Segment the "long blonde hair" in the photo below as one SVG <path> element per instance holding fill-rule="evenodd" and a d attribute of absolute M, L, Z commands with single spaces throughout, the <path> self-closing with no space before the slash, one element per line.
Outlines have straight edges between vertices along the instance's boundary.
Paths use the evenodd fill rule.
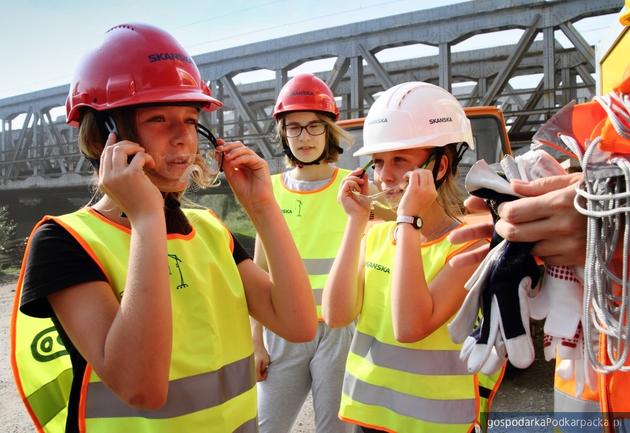
<path fill-rule="evenodd" d="M 463 191 L 458 181 L 458 167 L 452 167 L 457 154 L 457 143 L 453 143 L 445 146 L 443 157 L 448 158 L 448 167 L 441 185 L 438 190 L 438 196 L 437 200 L 440 205 L 448 216 L 456 219 L 460 219 L 464 212 L 463 199 L 464 196 Z"/>

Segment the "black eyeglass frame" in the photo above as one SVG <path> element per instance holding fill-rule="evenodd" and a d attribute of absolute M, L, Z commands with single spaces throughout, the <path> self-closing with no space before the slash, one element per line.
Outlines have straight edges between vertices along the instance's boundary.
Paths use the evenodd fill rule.
<path fill-rule="evenodd" d="M 311 136 L 319 136 L 326 133 L 327 127 L 326 123 L 319 121 L 313 121 L 304 126 L 297 124 L 292 124 L 290 128 L 300 128 L 299 132 L 295 135 L 289 136 L 287 132 L 287 125 L 285 124 L 283 128 L 285 136 L 288 138 L 296 138 L 300 136 L 304 130 Z M 308 128 L 313 125 L 319 125 L 323 126 L 323 132 L 316 134 L 311 133 Z"/>
<path fill-rule="evenodd" d="M 197 124 L 197 132 L 208 140 L 216 151 L 217 146 L 218 146 L 216 138 L 213 134 L 210 129 L 200 124 Z M 219 164 L 219 172 L 223 172 L 223 155 L 221 151 L 221 156 Z"/>

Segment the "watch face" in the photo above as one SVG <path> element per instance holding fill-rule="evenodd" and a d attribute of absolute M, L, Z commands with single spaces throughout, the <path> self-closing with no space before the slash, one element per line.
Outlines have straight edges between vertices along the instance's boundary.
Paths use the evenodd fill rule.
<path fill-rule="evenodd" d="M 420 229 L 422 226 L 422 220 L 419 218 L 421 217 L 413 217 L 413 221 L 412 224 L 416 229 Z"/>

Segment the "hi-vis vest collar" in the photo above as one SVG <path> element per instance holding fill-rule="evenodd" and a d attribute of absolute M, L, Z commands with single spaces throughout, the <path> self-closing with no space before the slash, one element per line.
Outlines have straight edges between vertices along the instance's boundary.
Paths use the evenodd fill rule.
<path fill-rule="evenodd" d="M 337 168 L 328 184 L 319 189 L 311 191 L 297 191 L 289 189 L 283 180 L 283 173 L 272 176 L 272 184 L 275 197 L 287 223 L 309 276 L 317 311 L 318 318 L 322 319 L 321 304 L 322 292 L 329 274 L 342 238 L 346 223 L 347 217 L 342 207 L 337 201 L 337 195 L 341 184 L 350 171 Z"/>
<path fill-rule="evenodd" d="M 184 210 L 194 229 L 190 235 L 168 235 L 169 267 L 173 314 L 173 344 L 168 398 L 164 407 L 155 411 L 134 410 L 120 402 L 88 367 L 83 378 L 78 424 L 81 432 L 94 433 L 127 432 L 164 433 L 178 431 L 257 433 L 255 376 L 247 307 L 241 280 L 232 256 L 232 237 L 220 221 L 207 210 Z M 33 352 L 34 347 L 44 352 L 58 346 L 57 335 L 49 319 L 38 319 L 22 315 L 17 308 L 21 291 L 22 274 L 18 282 L 12 326 L 12 361 L 16 382 L 27 407 L 40 432 L 61 433 L 65 431 L 66 408 L 72 373 L 70 361 L 62 349 L 45 362 Z M 111 223 L 92 210 L 83 209 L 54 219 L 68 230 L 103 270 L 118 298 L 123 296 L 129 251 L 129 230 Z"/>

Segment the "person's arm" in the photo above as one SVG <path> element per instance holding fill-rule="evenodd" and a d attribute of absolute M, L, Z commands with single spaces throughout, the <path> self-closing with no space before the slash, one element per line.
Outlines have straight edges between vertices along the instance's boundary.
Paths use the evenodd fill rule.
<path fill-rule="evenodd" d="M 269 355 L 264 345 L 263 332 L 263 326 L 255 319 L 250 316 L 250 326 L 253 340 L 255 363 L 255 368 L 257 381 L 264 381 L 267 377 L 267 371 L 270 361 Z M 267 264 L 264 249 L 257 235 L 255 243 L 254 262 L 262 269 L 267 271 Z"/>
<path fill-rule="evenodd" d="M 392 318 L 395 338 L 402 342 L 416 342 L 431 334 L 453 316 L 462 303 L 466 293 L 464 285 L 476 267 L 476 263 L 461 269 L 454 269 L 447 263 L 429 285 L 426 280 L 421 254 L 422 231 L 409 224 L 404 223 L 397 226 L 397 236 L 392 277 Z M 407 174 L 408 184 L 397 210 L 398 216 L 418 216 L 423 217 L 430 213 L 442 215 L 435 209 L 439 206 L 436 201 L 438 196 L 431 171 L 424 169 L 417 169 Z"/>
<path fill-rule="evenodd" d="M 333 328 L 346 326 L 352 322 L 358 315 L 362 307 L 363 299 L 363 252 L 362 241 L 369 217 L 369 211 L 354 200 L 352 191 L 360 191 L 364 194 L 368 191 L 367 176 L 358 169 L 347 176 L 340 188 L 338 196 L 338 200 L 342 205 L 348 217 L 343 237 L 324 289 L 322 297 L 322 307 L 323 317 L 327 325 Z"/>
<path fill-rule="evenodd" d="M 265 249 L 269 273 L 264 271 L 250 260 L 241 261 L 238 267 L 244 286 L 250 315 L 273 332 L 290 341 L 299 342 L 312 340 L 315 336 L 317 321 L 315 306 L 307 273 L 280 209 L 273 195 L 269 170 L 266 162 L 251 150 L 239 142 L 226 143 L 220 141 L 219 151 L 224 153 L 223 166 L 225 175 L 234 193 L 250 218 Z"/>
<path fill-rule="evenodd" d="M 119 305 L 109 284 L 104 282 L 92 282 L 75 285 L 50 295 L 49 302 L 67 334 L 82 355 L 107 386 L 123 401 L 129 405 L 145 409 L 159 408 L 165 403 L 168 392 L 168 382 L 172 341 L 172 325 L 166 242 L 166 228 L 161 194 L 144 173 L 143 167 L 154 162 L 138 145 L 126 141 L 117 143 L 110 137 L 101 158 L 100 184 L 107 194 L 127 216 L 131 225 L 130 253 L 124 294 Z M 134 152 L 136 156 L 128 166 L 127 157 Z"/>

